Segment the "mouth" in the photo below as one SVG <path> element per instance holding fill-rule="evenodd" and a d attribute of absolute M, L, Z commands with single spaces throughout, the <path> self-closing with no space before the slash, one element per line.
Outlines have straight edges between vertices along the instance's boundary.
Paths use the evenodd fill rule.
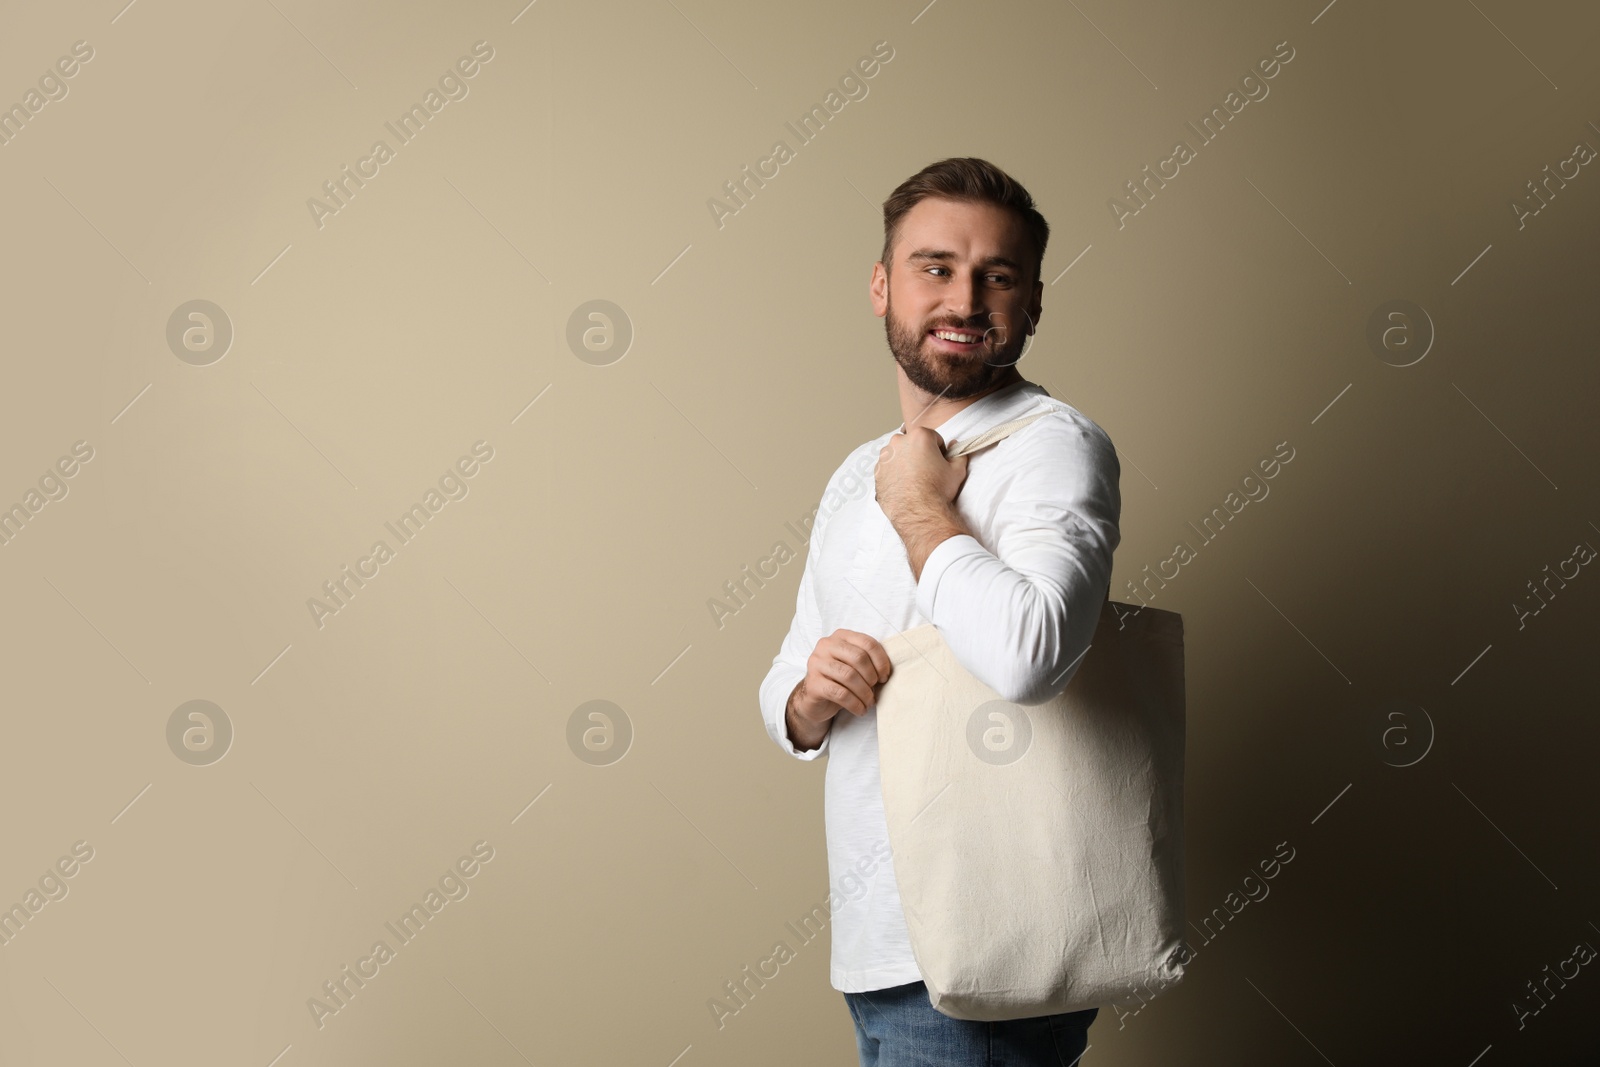
<path fill-rule="evenodd" d="M 976 351 L 983 347 L 984 335 L 976 331 L 959 329 L 936 328 L 928 331 L 928 336 L 937 346 L 949 351 L 966 354 Z"/>

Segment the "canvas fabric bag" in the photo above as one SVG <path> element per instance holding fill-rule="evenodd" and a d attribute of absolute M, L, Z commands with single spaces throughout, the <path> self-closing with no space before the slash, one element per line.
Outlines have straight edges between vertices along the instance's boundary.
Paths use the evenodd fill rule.
<path fill-rule="evenodd" d="M 962 667 L 933 624 L 912 628 L 882 643 L 894 667 L 876 699 L 881 784 L 896 878 L 913 952 L 934 1009 L 956 1019 L 995 1021 L 1066 1012 L 1154 997 L 1179 982 L 1191 951 L 1183 940 L 1183 831 L 1184 683 L 1182 619 L 1177 613 L 1110 602 L 1108 593 L 1090 646 L 1063 694 L 1039 706 L 1009 704 Z M 1048 411 L 1004 423 L 945 452 L 953 457 L 986 448 Z"/>

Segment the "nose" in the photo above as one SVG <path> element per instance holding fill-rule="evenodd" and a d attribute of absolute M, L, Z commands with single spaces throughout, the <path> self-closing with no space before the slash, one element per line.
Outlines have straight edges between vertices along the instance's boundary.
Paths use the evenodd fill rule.
<path fill-rule="evenodd" d="M 948 287 L 946 304 L 949 312 L 953 317 L 959 317 L 964 323 L 973 324 L 974 318 L 981 318 L 984 312 L 983 289 L 979 275 L 975 273 L 968 276 L 964 282 L 954 282 Z"/>

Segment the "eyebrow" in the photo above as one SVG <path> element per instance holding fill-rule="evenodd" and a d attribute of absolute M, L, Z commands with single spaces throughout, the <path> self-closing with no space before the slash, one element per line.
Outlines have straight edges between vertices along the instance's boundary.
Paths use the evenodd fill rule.
<path fill-rule="evenodd" d="M 956 254 L 950 251 L 933 249 L 919 249 L 907 255 L 907 262 L 918 261 L 951 261 L 957 258 Z M 1007 267 L 1014 271 L 1021 272 L 1020 264 L 1006 257 L 998 255 L 991 255 L 979 261 L 979 267 L 993 266 L 997 265 Z"/>

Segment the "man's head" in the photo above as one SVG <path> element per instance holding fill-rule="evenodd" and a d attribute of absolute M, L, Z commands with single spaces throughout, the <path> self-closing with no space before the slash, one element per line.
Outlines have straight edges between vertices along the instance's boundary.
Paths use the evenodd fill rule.
<path fill-rule="evenodd" d="M 999 384 L 1021 378 L 1014 366 L 1041 314 L 1042 283 L 1039 277 L 1050 228 L 1026 190 L 1002 170 L 979 158 L 952 158 L 930 165 L 902 183 L 884 203 L 885 244 L 881 260 L 874 264 L 870 289 L 875 314 L 885 318 L 888 343 L 896 361 L 910 382 L 928 395 L 956 399 L 982 393 Z M 978 340 L 974 343 L 943 339 L 935 334 L 946 329 Z"/>

